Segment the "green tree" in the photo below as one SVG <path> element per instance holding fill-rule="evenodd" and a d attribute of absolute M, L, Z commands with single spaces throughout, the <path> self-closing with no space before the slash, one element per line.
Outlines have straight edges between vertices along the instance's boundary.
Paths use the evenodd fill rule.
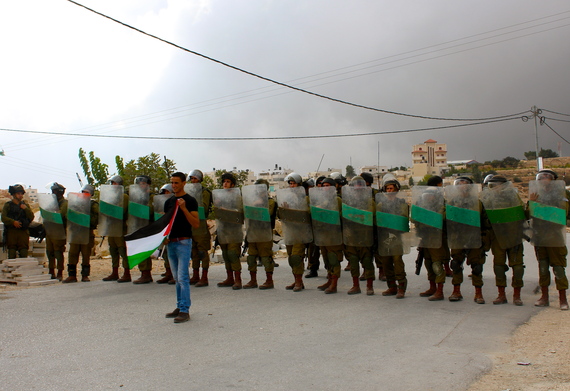
<path fill-rule="evenodd" d="M 79 160 L 88 183 L 92 185 L 97 189 L 98 189 L 100 185 L 107 183 L 108 173 L 108 165 L 101 162 L 100 158 L 96 157 L 93 151 L 89 151 L 89 161 L 85 155 L 85 151 L 81 148 L 79 150 Z"/>
<path fill-rule="evenodd" d="M 539 152 L 539 157 L 546 158 L 550 158 L 559 157 L 558 153 L 550 149 L 545 149 L 541 148 Z M 525 156 L 527 160 L 535 160 L 536 158 L 536 151 L 529 151 L 524 153 L 524 157 Z"/>
<path fill-rule="evenodd" d="M 410 177 L 408 183 L 410 187 L 414 186 L 414 182 L 413 177 Z"/>
<path fill-rule="evenodd" d="M 170 175 L 176 171 L 176 164 L 171 160 L 166 158 L 166 155 L 163 160 L 158 153 L 152 153 L 141 157 L 135 160 L 131 160 L 125 163 L 122 158 L 116 156 L 117 170 L 123 178 L 125 186 L 127 186 L 133 183 L 135 178 L 140 175 L 148 175 L 152 180 L 153 188 L 160 188 L 164 183 L 169 183 Z"/>
<path fill-rule="evenodd" d="M 519 164 L 520 160 L 513 157 L 509 156 L 505 158 L 502 161 L 504 167 L 508 167 L 517 168 Z"/>
<path fill-rule="evenodd" d="M 345 173 L 346 171 L 346 176 L 349 180 L 350 179 L 356 176 L 356 173 L 353 166 L 351 165 L 347 165 L 346 168 Z"/>
<path fill-rule="evenodd" d="M 419 181 L 418 181 L 417 185 L 420 186 L 426 186 L 427 184 L 427 182 L 432 175 L 428 174 L 427 174 Z"/>
<path fill-rule="evenodd" d="M 476 183 L 482 183 L 483 177 L 482 178 L 482 173 L 479 169 L 478 165 L 473 165 L 472 170 L 472 178 L 475 184 Z"/>
<path fill-rule="evenodd" d="M 217 184 L 217 188 L 221 188 L 222 186 L 222 175 L 226 173 L 232 173 L 236 179 L 236 187 L 241 187 L 246 183 L 249 173 L 249 171 L 240 170 L 234 171 L 229 171 L 224 169 L 220 169 L 215 171 L 216 182 Z"/>

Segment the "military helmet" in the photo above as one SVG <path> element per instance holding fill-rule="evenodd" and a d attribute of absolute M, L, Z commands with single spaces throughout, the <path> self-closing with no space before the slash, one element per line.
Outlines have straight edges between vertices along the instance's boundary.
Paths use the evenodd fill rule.
<path fill-rule="evenodd" d="M 350 185 L 352 187 L 366 187 L 366 181 L 360 176 L 356 176 L 351 180 Z"/>
<path fill-rule="evenodd" d="M 169 183 L 162 186 L 159 192 L 159 194 L 166 194 L 166 190 L 167 191 L 172 194 L 174 193 L 174 191 L 172 185 Z"/>
<path fill-rule="evenodd" d="M 332 178 L 338 185 L 343 186 L 347 184 L 347 180 L 346 179 L 341 173 L 337 172 L 334 172 L 330 174 L 330 178 Z"/>
<path fill-rule="evenodd" d="M 494 174 L 489 174 L 484 178 L 483 183 L 484 185 L 488 184 L 490 181 L 491 183 L 491 181 L 494 176 Z"/>
<path fill-rule="evenodd" d="M 203 181 L 203 174 L 201 170 L 196 169 L 192 171 L 191 171 L 188 176 L 188 181 L 190 181 L 191 177 L 195 177 L 196 178 L 201 182 Z"/>
<path fill-rule="evenodd" d="M 149 185 L 151 185 L 151 179 L 149 176 L 145 175 L 140 175 L 136 177 L 134 183 L 136 184 L 145 183 Z"/>
<path fill-rule="evenodd" d="M 49 189 L 51 190 L 53 194 L 59 193 L 63 194 L 65 192 L 66 188 L 62 185 L 57 182 L 51 182 L 45 186 Z"/>
<path fill-rule="evenodd" d="M 456 178 L 454 182 L 454 185 L 467 184 L 473 184 L 473 180 L 471 178 L 464 176 L 460 176 Z"/>
<path fill-rule="evenodd" d="M 325 178 L 324 180 L 323 178 L 322 184 L 328 183 L 330 185 L 334 187 L 336 184 L 336 182 L 331 178 Z"/>
<path fill-rule="evenodd" d="M 366 183 L 371 185 L 374 181 L 373 175 L 367 172 L 364 172 L 359 175 L 364 179 Z"/>
<path fill-rule="evenodd" d="M 234 186 L 237 185 L 237 181 L 235 177 L 232 173 L 226 172 L 221 177 L 222 182 L 227 179 L 231 181 Z"/>
<path fill-rule="evenodd" d="M 498 175 L 494 175 L 493 177 L 489 179 L 487 183 L 504 183 L 508 182 L 507 178 L 503 177 L 505 176 Z M 485 179 L 487 179 L 486 177 Z"/>
<path fill-rule="evenodd" d="M 401 186 L 399 182 L 395 179 L 390 179 L 388 180 L 383 182 L 383 184 L 382 191 L 385 192 L 388 185 L 392 185 L 397 189 L 395 190 L 400 191 Z"/>
<path fill-rule="evenodd" d="M 558 176 L 554 171 L 546 169 L 543 169 L 538 172 L 536 176 L 536 180 L 547 179 L 553 180 L 557 180 L 558 178 Z"/>
<path fill-rule="evenodd" d="M 320 185 L 326 177 L 327 176 L 321 176 L 317 178 L 316 181 L 316 186 Z"/>
<path fill-rule="evenodd" d="M 256 186 L 257 184 L 261 184 L 266 185 L 268 191 L 269 189 L 269 182 L 265 179 L 257 179 L 255 182 Z"/>
<path fill-rule="evenodd" d="M 314 187 L 315 185 L 315 180 L 312 178 L 307 179 L 304 183 L 306 184 L 306 186 L 310 187 Z"/>
<path fill-rule="evenodd" d="M 289 181 L 293 181 L 297 184 L 300 185 L 302 182 L 302 177 L 298 174 L 293 172 L 286 176 L 284 180 L 287 183 L 291 182 Z"/>
<path fill-rule="evenodd" d="M 116 184 L 118 185 L 123 185 L 123 178 L 119 175 L 115 175 L 108 179 L 107 185 L 108 184 L 118 183 Z"/>
<path fill-rule="evenodd" d="M 95 190 L 93 186 L 89 184 L 87 184 L 83 186 L 81 190 L 82 193 L 89 193 L 92 197 L 94 194 L 94 192 Z"/>
<path fill-rule="evenodd" d="M 14 195 L 18 193 L 22 193 L 25 194 L 25 190 L 23 185 L 21 184 L 17 184 L 9 186 L 9 193 L 10 195 Z"/>

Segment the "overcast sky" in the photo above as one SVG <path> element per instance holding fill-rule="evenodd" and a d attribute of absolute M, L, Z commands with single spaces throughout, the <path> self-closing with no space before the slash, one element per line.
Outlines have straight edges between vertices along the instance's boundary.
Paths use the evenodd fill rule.
<path fill-rule="evenodd" d="M 428 120 L 393 115 L 346 105 L 272 84 L 153 39 L 65 0 L 0 1 L 0 149 L 1 189 L 19 181 L 43 191 L 46 183 L 57 180 L 73 191 L 80 189 L 75 173 L 83 174 L 77 157 L 79 148 L 92 151 L 115 171 L 115 155 L 131 160 L 154 152 L 172 159 L 181 171 L 240 168 L 259 172 L 279 165 L 304 175 L 319 168 L 344 168 L 351 163 L 357 170 L 363 165 L 410 166 L 412 146 L 431 138 L 448 145 L 448 160 L 490 160 L 513 156 L 522 160 L 524 152 L 536 149 L 534 121 L 511 120 L 503 122 L 441 130 L 336 138 L 240 141 L 147 140 L 48 135 L 9 131 L 5 129 L 95 135 L 166 137 L 269 137 L 341 135 L 398 131 L 455 125 L 461 122 Z M 524 0 L 489 1 L 251 0 L 78 0 L 82 4 L 164 40 L 262 76 L 335 99 L 384 110 L 431 117 L 476 119 L 508 115 L 530 110 L 532 106 L 570 115 L 570 3 L 566 0 L 537 2 Z M 570 145 L 545 126 L 538 126 L 539 146 L 570 154 Z M 549 126 L 570 141 L 570 123 L 546 119 Z M 549 118 L 570 120 L 570 116 L 543 112 Z"/>

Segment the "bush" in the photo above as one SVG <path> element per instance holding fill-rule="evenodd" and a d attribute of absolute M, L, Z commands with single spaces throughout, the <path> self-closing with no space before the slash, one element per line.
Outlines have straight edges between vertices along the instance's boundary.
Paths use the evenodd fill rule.
<path fill-rule="evenodd" d="M 513 180 L 514 182 L 518 183 L 522 182 L 522 179 L 519 177 L 514 177 Z"/>

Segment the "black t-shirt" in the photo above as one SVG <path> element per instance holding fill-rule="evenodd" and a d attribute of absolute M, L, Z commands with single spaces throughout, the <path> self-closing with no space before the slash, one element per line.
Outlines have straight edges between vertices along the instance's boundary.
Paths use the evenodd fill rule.
<path fill-rule="evenodd" d="M 182 210 L 178 209 L 169 237 L 171 238 L 188 237 L 192 237 L 192 227 L 186 218 Z M 176 203 L 179 198 L 183 198 L 186 204 L 186 208 L 191 212 L 195 211 L 196 213 L 198 210 L 198 205 L 196 199 L 188 194 L 184 194 L 183 196 L 179 197 L 174 196 L 168 199 L 165 203 L 165 213 L 167 213 L 176 206 Z"/>

